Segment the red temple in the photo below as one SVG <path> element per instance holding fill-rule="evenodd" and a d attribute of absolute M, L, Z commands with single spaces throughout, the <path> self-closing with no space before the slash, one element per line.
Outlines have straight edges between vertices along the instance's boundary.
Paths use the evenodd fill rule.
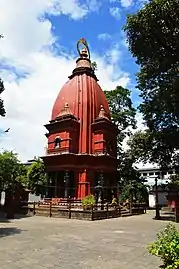
<path fill-rule="evenodd" d="M 111 122 L 108 104 L 105 95 L 97 82 L 98 80 L 96 76 L 90 60 L 90 53 L 86 41 L 82 39 L 76 44 L 78 45 L 79 57 L 76 62 L 76 66 L 68 80 L 59 93 L 53 107 L 51 120 L 45 126 L 48 131 L 46 135 L 48 139 L 48 143 L 46 155 L 42 157 L 48 174 L 48 197 L 57 197 L 66 198 L 68 197 L 81 199 L 90 194 L 94 194 L 95 188 L 100 184 L 103 191 L 103 198 L 110 199 L 116 192 L 116 182 L 117 160 L 116 153 L 117 135 L 118 131 L 115 125 Z M 79 47 L 80 42 L 84 45 L 83 49 L 79 51 Z"/>

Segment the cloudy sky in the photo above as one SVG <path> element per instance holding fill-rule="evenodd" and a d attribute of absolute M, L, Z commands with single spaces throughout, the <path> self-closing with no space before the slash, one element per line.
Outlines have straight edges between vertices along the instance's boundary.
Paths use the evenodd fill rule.
<path fill-rule="evenodd" d="M 14 150 L 18 153 L 21 160 L 25 161 L 34 157 L 43 155 L 45 151 L 46 141 L 44 134 L 47 130 L 42 126 L 50 120 L 52 107 L 58 93 L 75 66 L 75 59 L 77 58 L 76 43 L 79 38 L 85 37 L 89 43 L 92 61 L 96 61 L 98 66 L 97 74 L 100 84 L 104 90 L 112 90 L 119 84 L 132 90 L 132 98 L 135 106 L 139 103 L 138 93 L 135 88 L 135 75 L 138 67 L 128 51 L 124 33 L 123 34 L 122 28 L 126 20 L 126 14 L 135 12 L 141 4 L 143 0 L 32 0 L 0 0 L 0 8 L 1 12 L 0 21 L 0 32 L 5 36 L 0 42 L 0 58 L 1 62 L 0 75 L 4 80 L 6 89 L 2 96 L 7 114 L 5 118 L 0 118 L 0 149 Z M 10 133 L 3 134 L 2 131 L 10 127 Z"/>

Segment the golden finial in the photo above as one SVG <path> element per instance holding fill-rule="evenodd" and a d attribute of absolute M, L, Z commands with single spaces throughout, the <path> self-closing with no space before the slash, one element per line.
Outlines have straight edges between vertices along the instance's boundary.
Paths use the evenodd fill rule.
<path fill-rule="evenodd" d="M 90 60 L 90 53 L 89 49 L 88 44 L 85 38 L 82 38 L 78 40 L 77 45 L 77 50 L 81 58 L 82 57 L 88 57 Z M 80 52 L 80 50 L 79 45 L 81 44 L 85 45 L 84 46 Z"/>
<path fill-rule="evenodd" d="M 68 108 L 69 106 L 67 102 L 66 102 L 64 106 L 64 108 Z"/>
<path fill-rule="evenodd" d="M 87 58 L 88 56 L 88 52 L 86 48 L 87 47 L 83 47 L 80 52 L 80 56 L 83 57 Z"/>

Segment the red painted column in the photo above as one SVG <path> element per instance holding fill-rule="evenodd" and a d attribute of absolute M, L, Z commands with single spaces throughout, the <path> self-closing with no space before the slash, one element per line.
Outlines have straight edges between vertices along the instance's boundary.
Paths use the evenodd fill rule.
<path fill-rule="evenodd" d="M 79 182 L 78 193 L 78 197 L 79 199 L 83 199 L 86 195 L 86 186 L 87 176 L 86 169 L 84 169 L 84 171 L 80 173 L 79 174 Z"/>

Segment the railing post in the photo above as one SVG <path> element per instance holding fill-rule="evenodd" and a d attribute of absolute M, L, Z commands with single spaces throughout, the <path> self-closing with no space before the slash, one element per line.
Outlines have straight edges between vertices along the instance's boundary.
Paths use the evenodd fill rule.
<path fill-rule="evenodd" d="M 106 208 L 106 217 L 108 220 L 109 216 L 109 211 L 108 213 L 109 209 L 109 205 L 107 201 Z"/>
<path fill-rule="evenodd" d="M 52 217 L 52 201 L 50 201 L 49 213 L 49 217 Z"/>
<path fill-rule="evenodd" d="M 178 223 L 179 223 L 179 208 L 178 203 L 176 203 L 175 212 L 175 222 Z"/>
<path fill-rule="evenodd" d="M 91 219 L 93 222 L 94 218 L 94 208 L 92 204 L 91 211 Z"/>
<path fill-rule="evenodd" d="M 69 198 L 68 209 L 69 207 L 69 219 L 71 219 L 71 202 Z"/>
<path fill-rule="evenodd" d="M 122 216 L 121 215 L 121 210 L 119 202 L 118 204 L 118 217 Z"/>
<path fill-rule="evenodd" d="M 35 215 L 36 214 L 35 209 L 35 201 L 33 204 L 33 215 Z"/>

